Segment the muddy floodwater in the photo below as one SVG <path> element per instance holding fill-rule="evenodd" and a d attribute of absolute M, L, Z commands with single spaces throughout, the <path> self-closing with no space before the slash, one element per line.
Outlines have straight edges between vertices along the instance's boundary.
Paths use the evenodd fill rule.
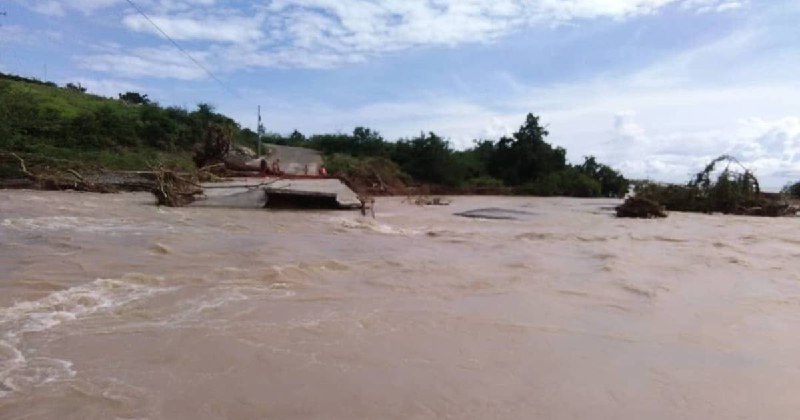
<path fill-rule="evenodd" d="M 769 219 L 673 213 L 665 220 L 623 220 L 612 217 L 613 200 L 476 197 L 454 197 L 451 206 L 418 207 L 392 197 L 377 200 L 375 221 L 356 212 L 286 211 L 155 207 L 149 194 L 102 195 L 64 192 L 0 191 L 0 419 L 785 419 L 800 416 L 800 218 Z M 454 216 L 475 209 L 504 209 L 526 217 L 496 220 Z"/>

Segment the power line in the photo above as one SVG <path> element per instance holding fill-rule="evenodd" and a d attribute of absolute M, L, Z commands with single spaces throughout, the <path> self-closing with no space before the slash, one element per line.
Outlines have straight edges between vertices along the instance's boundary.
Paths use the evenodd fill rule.
<path fill-rule="evenodd" d="M 225 89 L 236 97 L 241 96 L 234 91 L 223 82 L 209 70 L 204 66 L 183 48 L 163 30 L 141 9 L 131 0 L 126 0 L 128 4 L 129 4 L 143 17 L 163 36 L 175 47 L 194 63 L 198 67 L 202 70 Z"/>

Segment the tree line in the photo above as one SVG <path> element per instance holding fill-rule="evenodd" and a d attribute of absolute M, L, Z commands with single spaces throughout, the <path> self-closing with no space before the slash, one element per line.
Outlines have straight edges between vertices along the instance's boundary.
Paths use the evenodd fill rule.
<path fill-rule="evenodd" d="M 307 136 L 296 130 L 287 135 L 268 133 L 263 142 L 317 149 L 334 161 L 347 157 L 350 161 L 367 160 L 394 165 L 414 182 L 436 184 L 452 187 L 512 187 L 518 192 L 539 195 L 560 195 L 588 197 L 625 195 L 629 183 L 619 172 L 589 156 L 580 164 L 574 165 L 567 162 L 565 149 L 551 145 L 545 140 L 549 134 L 537 116 L 529 114 L 517 132 L 496 140 L 485 139 L 475 140 L 470 148 L 458 150 L 446 139 L 432 132 L 393 141 L 386 140 L 376 130 L 357 126 L 352 133 L 319 134 Z M 200 104 L 193 110 L 176 107 L 164 107 L 137 92 L 120 93 L 115 99 L 89 94 L 79 83 L 60 87 L 48 82 L 0 73 L 0 135 L 0 149 L 36 153 L 96 150 L 131 153 L 143 150 L 156 150 L 166 152 L 189 152 L 211 124 L 223 126 L 233 135 L 233 142 L 255 148 L 259 135 L 206 104 Z"/>
<path fill-rule="evenodd" d="M 540 118 L 532 114 L 528 114 L 524 123 L 516 133 L 496 140 L 474 140 L 472 146 L 464 150 L 456 150 L 450 142 L 433 132 L 421 133 L 416 137 L 387 141 L 377 132 L 369 128 L 356 127 L 351 134 L 320 134 L 307 137 L 297 130 L 286 136 L 273 133 L 265 135 L 264 142 L 316 149 L 327 155 L 346 155 L 358 158 L 380 157 L 395 163 L 405 173 L 417 181 L 456 187 L 514 187 L 516 191 L 536 195 L 562 195 L 584 197 L 614 196 L 621 197 L 627 193 L 629 182 L 622 174 L 609 166 L 598 162 L 594 156 L 586 156 L 582 164 L 572 165 L 566 160 L 566 149 L 553 146 L 545 141 L 549 132 L 541 125 Z M 241 130 L 240 139 L 252 145 L 259 139 L 257 134 L 246 128 Z"/>

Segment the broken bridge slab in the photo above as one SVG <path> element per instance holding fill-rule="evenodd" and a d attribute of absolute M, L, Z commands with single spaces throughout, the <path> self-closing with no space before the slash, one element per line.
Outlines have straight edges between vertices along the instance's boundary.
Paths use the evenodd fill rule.
<path fill-rule="evenodd" d="M 268 206 L 268 196 L 281 196 L 281 202 L 285 203 L 286 196 L 305 197 L 308 199 L 298 199 L 302 202 L 316 198 L 330 198 L 338 208 L 358 208 L 362 205 L 357 194 L 340 180 L 336 178 L 320 178 L 290 179 L 266 177 L 258 177 L 256 178 L 236 178 L 229 181 L 214 183 L 202 183 L 203 193 L 191 206 L 258 208 Z M 288 207 L 284 204 L 280 207 Z"/>

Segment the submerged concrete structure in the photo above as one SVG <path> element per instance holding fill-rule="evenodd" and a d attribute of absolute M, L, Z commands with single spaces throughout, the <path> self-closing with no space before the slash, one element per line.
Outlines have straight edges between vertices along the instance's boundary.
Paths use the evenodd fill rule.
<path fill-rule="evenodd" d="M 322 154 L 318 151 L 305 148 L 266 144 L 266 155 L 249 159 L 231 168 L 226 160 L 226 166 L 239 176 L 226 181 L 201 184 L 202 192 L 191 205 L 198 207 L 279 208 L 306 208 L 351 209 L 364 207 L 360 197 L 341 180 L 318 175 L 323 164 Z"/>
<path fill-rule="evenodd" d="M 190 206 L 203 207 L 275 208 L 330 208 L 351 209 L 360 208 L 362 203 L 357 194 L 340 180 L 336 178 L 313 178 L 295 179 L 262 177 L 257 178 L 238 178 L 225 182 L 200 184 L 203 188 L 203 194 Z"/>

